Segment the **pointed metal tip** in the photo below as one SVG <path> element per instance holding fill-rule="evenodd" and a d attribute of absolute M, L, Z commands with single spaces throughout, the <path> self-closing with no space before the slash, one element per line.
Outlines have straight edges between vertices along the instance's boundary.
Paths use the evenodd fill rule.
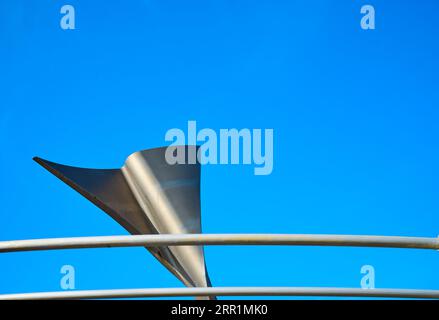
<path fill-rule="evenodd" d="M 34 156 L 32 159 L 37 163 L 46 169 L 49 170 L 50 166 L 45 159 L 43 159 L 37 156 Z"/>
<path fill-rule="evenodd" d="M 47 160 L 41 158 L 37 156 L 35 156 L 31 159 L 33 160 L 38 163 L 38 164 L 43 165 L 48 162 L 47 161 Z"/>
<path fill-rule="evenodd" d="M 57 164 L 47 160 L 46 160 L 36 156 L 35 155 L 32 159 L 44 168 L 59 178 L 64 181 L 62 178 L 62 175 L 53 167 L 54 163 L 55 165 Z"/>

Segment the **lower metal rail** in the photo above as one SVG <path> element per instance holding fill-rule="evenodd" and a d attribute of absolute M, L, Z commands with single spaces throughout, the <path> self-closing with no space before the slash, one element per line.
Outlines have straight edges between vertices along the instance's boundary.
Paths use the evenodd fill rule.
<path fill-rule="evenodd" d="M 160 288 L 138 289 L 98 290 L 72 291 L 48 292 L 34 293 L 8 294 L 0 295 L 0 300 L 19 300 L 76 299 L 97 299 L 120 298 L 137 298 L 160 297 L 184 297 L 188 296 L 192 297 L 213 296 L 289 296 L 304 297 L 308 296 L 317 297 L 369 297 L 392 298 L 408 298 L 439 299 L 439 290 L 419 290 L 397 289 L 369 289 L 347 288 L 311 287 L 202 287 L 204 288 Z"/>

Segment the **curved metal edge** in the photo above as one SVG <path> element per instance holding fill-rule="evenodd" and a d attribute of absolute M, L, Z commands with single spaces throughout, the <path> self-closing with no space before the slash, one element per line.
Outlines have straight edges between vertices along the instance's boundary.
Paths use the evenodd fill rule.
<path fill-rule="evenodd" d="M 439 290 L 420 290 L 398 289 L 370 289 L 348 288 L 312 287 L 202 287 L 192 288 L 159 288 L 137 289 L 97 290 L 47 292 L 33 293 L 11 294 L 0 295 L 0 300 L 42 300 L 65 299 L 97 299 L 120 298 L 137 298 L 160 297 L 195 297 L 212 295 L 219 296 L 288 296 L 303 297 L 307 296 L 318 297 L 360 297 L 365 298 L 369 297 L 386 298 L 432 299 L 439 299 Z"/>
<path fill-rule="evenodd" d="M 362 247 L 404 248 L 417 249 L 431 249 L 435 250 L 439 249 L 439 238 L 404 237 L 388 236 L 371 236 L 335 235 L 270 234 L 162 234 L 158 235 L 140 235 L 85 237 L 24 240 L 17 240 L 0 242 L 0 253 L 10 252 L 64 249 L 119 247 L 125 247 L 146 246 L 150 247 L 159 246 L 210 245 L 280 245 L 303 246 L 339 246 Z"/>

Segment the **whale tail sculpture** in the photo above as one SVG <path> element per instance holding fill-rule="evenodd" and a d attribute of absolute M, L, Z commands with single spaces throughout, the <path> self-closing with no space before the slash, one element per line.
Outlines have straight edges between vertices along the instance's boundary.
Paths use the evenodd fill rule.
<path fill-rule="evenodd" d="M 132 234 L 172 234 L 201 233 L 200 186 L 200 163 L 170 164 L 166 161 L 167 146 L 135 152 L 130 155 L 121 169 L 95 169 L 81 168 L 63 165 L 35 157 L 35 161 L 108 214 L 128 231 Z M 146 247 L 162 264 L 187 286 L 194 287 L 204 287 L 211 286 L 205 264 L 203 246 Z M 175 146 L 173 152 L 179 152 L 187 155 L 198 150 L 196 146 Z"/>

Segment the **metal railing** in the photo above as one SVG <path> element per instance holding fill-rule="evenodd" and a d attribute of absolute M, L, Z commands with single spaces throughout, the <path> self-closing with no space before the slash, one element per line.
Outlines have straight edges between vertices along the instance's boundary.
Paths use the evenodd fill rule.
<path fill-rule="evenodd" d="M 209 245 L 277 245 L 300 246 L 341 246 L 364 247 L 402 248 L 423 249 L 434 249 L 439 250 L 439 238 L 413 237 L 383 236 L 330 235 L 292 234 L 161 234 L 159 235 L 140 235 L 85 237 L 24 240 L 4 241 L 0 243 L 0 252 L 27 251 L 58 249 L 95 248 L 111 247 L 160 246 Z"/>
<path fill-rule="evenodd" d="M 233 296 L 291 296 L 302 297 L 306 296 L 321 297 L 370 297 L 393 298 L 408 298 L 439 299 L 439 290 L 418 290 L 396 289 L 370 289 L 348 288 L 310 287 L 201 287 L 191 287 L 187 288 L 159 288 L 137 289 L 94 290 L 49 292 L 0 295 L 0 299 L 5 300 L 28 300 L 59 299 L 92 299 L 125 298 L 166 297 L 178 297 Z"/>
<path fill-rule="evenodd" d="M 439 250 L 439 238 L 383 236 L 331 235 L 292 234 L 161 234 L 159 235 L 138 235 L 62 238 L 4 241 L 0 243 L 0 253 L 43 250 L 118 247 L 131 247 L 140 246 L 144 247 L 163 246 L 207 245 L 277 245 L 300 246 L 336 246 L 426 249 Z M 105 290 L 70 291 L 13 294 L 6 294 L 0 295 L 0 299 L 46 299 L 117 298 L 152 297 L 210 296 L 214 295 L 223 296 L 310 296 L 321 297 L 325 296 L 402 298 L 424 298 L 439 299 L 439 290 L 376 289 L 299 287 L 191 287 L 187 288 L 161 288 L 139 289 Z"/>

